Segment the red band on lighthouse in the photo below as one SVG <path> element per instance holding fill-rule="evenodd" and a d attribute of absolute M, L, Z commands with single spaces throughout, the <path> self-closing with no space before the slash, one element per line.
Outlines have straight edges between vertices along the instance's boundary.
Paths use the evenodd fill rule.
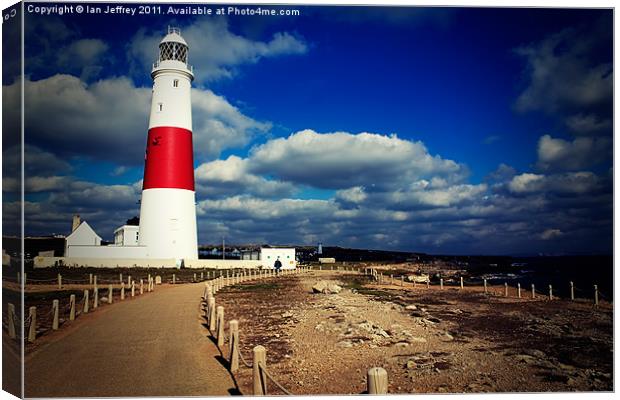
<path fill-rule="evenodd" d="M 176 188 L 195 191 L 194 178 L 192 140 L 192 132 L 186 129 L 175 127 L 157 127 L 149 129 L 145 162 L 145 171 L 142 190 L 156 188 Z"/>

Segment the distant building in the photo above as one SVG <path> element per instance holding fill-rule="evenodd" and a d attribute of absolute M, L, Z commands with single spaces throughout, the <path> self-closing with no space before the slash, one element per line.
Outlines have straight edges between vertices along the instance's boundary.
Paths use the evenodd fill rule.
<path fill-rule="evenodd" d="M 263 261 L 263 268 L 274 268 L 274 264 L 277 259 L 281 260 L 282 265 L 282 269 L 295 269 L 297 264 L 295 254 L 295 248 L 273 248 L 261 247 L 260 252 L 260 260 Z"/>
<path fill-rule="evenodd" d="M 138 246 L 139 238 L 139 226 L 133 225 L 124 225 L 114 230 L 114 246 Z"/>

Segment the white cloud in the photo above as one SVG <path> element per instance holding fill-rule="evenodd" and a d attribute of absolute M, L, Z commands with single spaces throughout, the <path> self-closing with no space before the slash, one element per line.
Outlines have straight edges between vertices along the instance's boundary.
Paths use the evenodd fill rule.
<path fill-rule="evenodd" d="M 271 124 L 257 121 L 243 114 L 223 97 L 219 96 L 208 90 L 192 89 L 193 136 L 195 158 L 199 160 L 216 157 L 225 149 L 243 147 L 258 135 L 263 134 L 271 128 Z"/>
<path fill-rule="evenodd" d="M 540 238 L 544 240 L 549 240 L 555 238 L 556 238 L 562 235 L 562 231 L 558 229 L 548 229 L 541 233 Z"/>
<path fill-rule="evenodd" d="M 336 199 L 341 200 L 345 202 L 357 204 L 357 203 L 361 203 L 369 197 L 365 192 L 365 188 L 361 186 L 357 186 L 351 188 L 337 191 L 335 195 Z"/>
<path fill-rule="evenodd" d="M 548 176 L 529 173 L 525 173 L 515 176 L 508 184 L 508 188 L 512 193 L 519 194 L 527 194 L 545 192 L 560 194 L 565 194 L 582 195 L 594 192 L 601 189 L 601 179 L 592 172 L 570 172 L 572 173 L 554 174 Z"/>
<path fill-rule="evenodd" d="M 68 75 L 56 75 L 37 81 L 24 80 L 26 105 L 25 125 L 27 140 L 49 150 L 58 157 L 83 156 L 120 163 L 127 166 L 142 165 L 147 131 L 151 97 L 151 88 L 136 88 L 128 78 L 110 78 L 88 85 L 76 77 Z M 256 121 L 244 115 L 224 98 L 208 90 L 193 89 L 192 94 L 195 154 L 198 160 L 216 156 L 224 149 L 246 145 L 254 136 L 270 129 L 270 124 Z M 18 96 L 20 86 L 15 83 L 5 88 L 7 97 Z M 10 113 L 16 110 L 6 110 Z"/>
<path fill-rule="evenodd" d="M 577 135 L 589 135 L 603 132 L 608 133 L 612 127 L 612 123 L 610 119 L 601 119 L 594 114 L 576 114 L 567 118 L 566 123 L 567 126 L 571 132 Z"/>
<path fill-rule="evenodd" d="M 195 176 L 199 194 L 207 197 L 218 196 L 233 196 L 239 194 L 251 194 L 260 197 L 273 197 L 277 196 L 284 197 L 291 195 L 296 189 L 291 183 L 269 180 L 263 177 L 249 173 L 247 167 L 248 161 L 235 156 L 231 156 L 224 160 L 217 160 L 202 164 L 195 169 Z"/>
<path fill-rule="evenodd" d="M 537 167 L 543 170 L 579 170 L 594 165 L 598 164 L 609 159 L 612 153 L 612 142 L 610 138 L 606 137 L 578 137 L 571 142 L 563 139 L 553 138 L 548 135 L 544 135 L 539 139 L 538 146 L 538 156 Z"/>
<path fill-rule="evenodd" d="M 543 110 L 549 112 L 557 112 L 567 108 L 579 108 L 596 106 L 611 101 L 613 93 L 613 75 L 612 64 L 608 62 L 592 63 L 593 57 L 589 56 L 591 50 L 597 43 L 597 37 L 568 29 L 545 38 L 540 42 L 521 47 L 516 50 L 517 54 L 526 57 L 529 77 L 529 85 L 519 96 L 515 105 L 517 110 L 522 112 L 534 110 Z"/>
<path fill-rule="evenodd" d="M 190 63 L 199 66 L 194 70 L 197 82 L 202 83 L 208 80 L 225 77 L 230 78 L 236 73 L 236 69 L 239 65 L 255 63 L 264 58 L 290 54 L 302 54 L 308 51 L 308 47 L 304 40 L 297 38 L 286 32 L 276 32 L 269 41 L 252 40 L 231 32 L 226 19 L 220 18 L 216 19 L 200 19 L 190 26 L 182 27 L 182 34 L 190 49 L 189 57 Z M 150 69 L 151 64 L 156 60 L 158 45 L 165 32 L 147 32 L 144 28 L 139 30 L 131 41 L 129 47 L 129 56 L 137 60 L 142 69 Z"/>
<path fill-rule="evenodd" d="M 441 176 L 452 182 L 462 180 L 467 171 L 465 167 L 453 161 L 430 155 L 423 143 L 399 139 L 396 135 L 388 136 L 371 133 L 352 134 L 345 132 L 327 133 L 321 134 L 311 130 L 304 130 L 283 138 L 275 139 L 253 149 L 250 154 L 252 169 L 260 173 L 268 173 L 281 179 L 327 189 L 343 189 L 355 186 L 364 186 L 368 192 L 377 188 L 393 187 L 403 181 L 410 182 L 420 177 L 431 176 Z"/>

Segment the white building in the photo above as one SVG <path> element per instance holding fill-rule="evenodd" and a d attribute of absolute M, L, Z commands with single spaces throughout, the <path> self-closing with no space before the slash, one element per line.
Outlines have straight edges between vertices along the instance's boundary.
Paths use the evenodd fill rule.
<path fill-rule="evenodd" d="M 295 248 L 268 248 L 262 247 L 260 250 L 260 259 L 263 264 L 263 268 L 274 268 L 275 261 L 279 259 L 282 264 L 282 269 L 295 269 L 297 265 Z"/>
<path fill-rule="evenodd" d="M 131 225 L 124 225 L 114 230 L 114 246 L 138 246 L 139 238 L 139 226 Z"/>
<path fill-rule="evenodd" d="M 82 249 L 94 246 L 101 246 L 101 238 L 90 226 L 86 221 L 82 221 L 73 231 L 71 234 L 66 237 L 65 248 L 65 256 L 68 257 L 78 256 L 82 253 Z"/>

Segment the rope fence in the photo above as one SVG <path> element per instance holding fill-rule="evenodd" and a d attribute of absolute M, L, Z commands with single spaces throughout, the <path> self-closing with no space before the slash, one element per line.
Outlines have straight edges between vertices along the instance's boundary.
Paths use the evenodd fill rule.
<path fill-rule="evenodd" d="M 266 348 L 260 345 L 254 346 L 252 350 L 252 363 L 248 362 L 241 351 L 239 332 L 239 322 L 233 319 L 229 321 L 229 333 L 227 338 L 224 334 L 224 307 L 216 304 L 214 295 L 223 288 L 247 281 L 275 277 L 273 271 L 260 271 L 256 273 L 227 275 L 226 277 L 221 276 L 205 283 L 205 288 L 202 299 L 200 310 L 206 320 L 206 325 L 210 334 L 214 339 L 219 352 L 225 357 L 224 348 L 227 343 L 228 367 L 231 374 L 237 373 L 240 366 L 252 369 L 253 395 L 257 396 L 268 395 L 268 381 L 285 395 L 290 396 L 294 395 L 276 379 L 267 367 L 267 353 Z M 375 394 L 382 394 L 387 393 L 387 373 L 381 368 L 371 368 L 368 372 L 368 393 Z M 283 276 L 308 272 L 310 268 L 303 266 L 298 269 L 280 271 Z M 376 378 L 374 370 L 380 370 L 384 372 L 385 382 L 383 383 L 383 375 Z M 373 384 L 372 382 L 378 383 L 378 379 L 382 384 Z M 384 392 L 375 390 L 382 390 L 386 388 Z"/>
<path fill-rule="evenodd" d="M 380 285 L 386 285 L 417 288 L 418 285 L 428 288 L 432 286 L 439 286 L 440 291 L 446 288 L 462 290 L 466 288 L 477 288 L 482 287 L 485 294 L 506 297 L 513 297 L 527 299 L 537 299 L 558 300 L 562 299 L 557 295 L 558 289 L 552 285 L 548 285 L 545 291 L 538 290 L 533 283 L 528 286 L 522 286 L 520 282 L 516 282 L 516 287 L 505 282 L 501 285 L 494 284 L 493 286 L 488 284 L 488 279 L 476 280 L 466 280 L 462 277 L 459 277 L 455 284 L 449 285 L 440 276 L 438 285 L 427 278 L 426 282 L 422 284 L 416 281 L 408 282 L 404 275 L 396 276 L 384 274 L 373 268 L 365 268 L 363 274 L 376 283 Z M 565 290 L 568 294 L 565 298 L 571 301 L 586 300 L 590 299 L 596 307 L 599 305 L 599 300 L 604 300 L 612 304 L 613 300 L 610 296 L 606 296 L 599 290 L 597 285 L 593 285 L 593 289 L 583 289 L 578 287 L 571 281 L 566 286 L 561 288 L 564 293 Z M 580 298 L 576 297 L 575 293 L 582 295 Z"/>

